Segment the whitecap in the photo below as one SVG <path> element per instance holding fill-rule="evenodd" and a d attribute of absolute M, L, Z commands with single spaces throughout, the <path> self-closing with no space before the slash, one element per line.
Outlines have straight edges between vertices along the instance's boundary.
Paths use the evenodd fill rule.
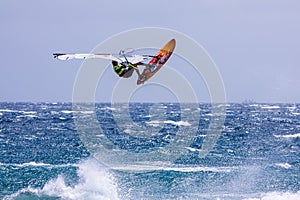
<path fill-rule="evenodd" d="M 200 150 L 200 149 L 189 147 L 185 147 L 186 149 L 192 152 L 199 152 Z"/>
<path fill-rule="evenodd" d="M 51 115 L 54 115 L 59 114 L 57 111 L 50 111 Z"/>
<path fill-rule="evenodd" d="M 253 107 L 260 107 L 262 105 L 258 104 L 251 104 L 248 106 Z"/>
<path fill-rule="evenodd" d="M 82 199 L 99 200 L 115 200 L 119 199 L 118 190 L 116 182 L 112 174 L 105 168 L 96 161 L 91 159 L 89 159 L 79 164 L 78 163 L 78 168 L 77 173 L 79 177 L 79 182 L 75 186 L 71 186 L 67 184 L 63 175 L 59 175 L 55 178 L 50 180 L 41 188 L 35 188 L 31 187 L 25 188 L 20 190 L 14 194 L 5 197 L 5 199 L 14 199 L 21 195 L 25 193 L 30 193 L 39 197 L 45 196 L 49 198 L 50 197 L 72 200 Z"/>
<path fill-rule="evenodd" d="M 294 110 L 298 108 L 295 106 L 287 106 L 286 108 L 290 110 Z"/>
<path fill-rule="evenodd" d="M 37 115 L 33 115 L 29 114 L 30 115 L 24 115 L 24 117 L 34 118 L 39 117 Z"/>
<path fill-rule="evenodd" d="M 264 109 L 279 109 L 280 107 L 279 106 L 275 106 L 274 104 L 274 106 L 270 105 L 262 105 L 261 108 Z"/>
<path fill-rule="evenodd" d="M 167 120 L 163 122 L 167 124 L 172 124 L 178 126 L 191 126 L 191 124 L 189 122 L 185 121 L 177 121 Z"/>
<path fill-rule="evenodd" d="M 272 192 L 261 194 L 260 197 L 256 198 L 244 198 L 244 200 L 299 200 L 300 198 L 300 191 L 294 193 L 292 192 L 282 192 L 274 191 L 276 192 Z"/>
<path fill-rule="evenodd" d="M 38 116 L 36 115 L 32 115 L 28 114 L 30 115 L 18 115 L 16 118 L 18 119 L 27 117 L 28 118 L 38 118 Z"/>
<path fill-rule="evenodd" d="M 33 162 L 29 162 L 25 163 L 0 163 L 0 166 L 11 166 L 23 168 L 24 167 L 45 167 L 50 168 L 59 167 L 57 168 L 62 167 L 67 167 L 71 166 L 75 167 L 78 165 L 76 164 L 65 164 L 55 165 L 47 163 Z"/>
<path fill-rule="evenodd" d="M 163 169 L 166 171 L 170 171 L 185 172 L 199 172 L 203 171 L 214 172 L 226 172 L 228 173 L 235 169 L 235 167 L 208 167 L 202 166 L 204 167 L 175 167 L 167 168 Z"/>
<path fill-rule="evenodd" d="M 286 168 L 284 169 L 288 169 L 292 166 L 288 163 L 276 163 L 275 165 L 279 167 Z"/>
<path fill-rule="evenodd" d="M 125 129 L 124 132 L 128 134 L 130 134 L 132 131 L 129 129 Z"/>
<path fill-rule="evenodd" d="M 279 138 L 295 138 L 300 137 L 300 133 L 295 133 L 297 134 L 282 135 L 274 135 L 274 137 Z"/>
<path fill-rule="evenodd" d="M 85 114 L 93 114 L 95 112 L 92 110 L 88 111 L 80 111 L 80 113 Z"/>
<path fill-rule="evenodd" d="M 42 189 L 41 192 L 46 195 L 54 196 L 59 197 L 63 199 L 103 199 L 119 199 L 118 195 L 117 186 L 113 176 L 107 169 L 102 166 L 100 166 L 98 162 L 92 159 L 88 159 L 78 165 L 79 168 L 77 172 L 79 177 L 79 183 L 73 187 L 69 186 L 66 184 L 63 176 L 59 176 L 55 179 L 50 180 Z"/>
<path fill-rule="evenodd" d="M 25 115 L 34 115 L 38 113 L 35 111 L 23 111 L 21 112 Z"/>
<path fill-rule="evenodd" d="M 85 114 L 92 114 L 95 112 L 92 110 L 83 110 L 81 111 L 77 110 L 79 111 L 69 110 L 64 110 L 60 111 L 61 113 L 68 114 L 76 113 Z M 54 113 L 52 114 L 59 114 L 55 111 L 50 111 Z"/>
<path fill-rule="evenodd" d="M 51 166 L 51 164 L 43 163 L 29 162 L 28 163 L 18 164 L 16 165 L 21 167 L 34 166 Z"/>
<path fill-rule="evenodd" d="M 173 166 L 167 167 L 168 163 L 154 163 L 150 164 L 144 163 L 145 164 L 135 165 L 128 165 L 120 166 L 116 166 L 113 168 L 117 170 L 128 171 L 136 172 L 151 171 L 168 171 L 183 172 L 187 173 L 194 172 L 199 172 L 203 171 L 212 172 L 224 172 L 228 173 L 233 171 L 237 167 L 218 167 L 198 166 L 182 166 L 184 167 L 177 166 Z"/>
<path fill-rule="evenodd" d="M 111 110 L 113 111 L 118 110 L 114 107 L 105 107 L 105 110 Z M 125 104 L 123 107 L 127 108 Z"/>
<path fill-rule="evenodd" d="M 154 121 L 147 121 L 146 123 L 149 125 L 156 127 L 160 126 L 161 123 L 163 123 L 157 120 L 152 120 Z"/>
<path fill-rule="evenodd" d="M 197 136 L 199 137 L 206 137 L 208 135 L 201 134 L 199 135 Z"/>
<path fill-rule="evenodd" d="M 16 110 L 4 109 L 0 109 L 0 112 L 20 112 Z"/>
<path fill-rule="evenodd" d="M 75 111 L 67 110 L 62 110 L 61 112 L 65 114 L 70 114 L 74 112 Z"/>

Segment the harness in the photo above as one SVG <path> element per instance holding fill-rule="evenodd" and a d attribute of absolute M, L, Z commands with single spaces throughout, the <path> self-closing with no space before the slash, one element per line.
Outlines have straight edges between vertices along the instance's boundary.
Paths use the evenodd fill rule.
<path fill-rule="evenodd" d="M 116 65 L 112 67 L 114 68 L 114 70 L 119 76 L 123 76 L 126 72 L 125 71 L 125 67 L 121 65 Z"/>
<path fill-rule="evenodd" d="M 126 64 L 128 65 L 118 64 L 113 66 L 115 72 L 121 77 L 132 68 L 135 69 L 137 69 L 137 67 L 130 63 Z"/>

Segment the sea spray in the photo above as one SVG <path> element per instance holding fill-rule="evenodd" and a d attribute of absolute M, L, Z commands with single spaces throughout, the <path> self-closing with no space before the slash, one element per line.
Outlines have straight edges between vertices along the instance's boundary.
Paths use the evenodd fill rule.
<path fill-rule="evenodd" d="M 300 192 L 294 192 L 296 193 L 290 192 L 268 192 L 270 193 L 261 194 L 261 197 L 257 198 L 246 198 L 242 200 L 299 200 L 300 198 Z"/>
<path fill-rule="evenodd" d="M 65 184 L 64 177 L 60 176 L 53 180 L 51 180 L 44 186 L 42 190 L 44 194 L 51 196 L 56 196 L 60 197 L 64 199 L 98 199 L 96 200 L 103 199 L 109 199 L 114 200 L 118 198 L 117 186 L 113 176 L 109 170 L 100 164 L 95 160 L 90 158 L 80 163 L 78 166 L 79 167 L 77 172 L 79 177 L 79 183 L 73 187 L 68 186 Z"/>
<path fill-rule="evenodd" d="M 95 159 L 89 158 L 78 163 L 77 175 L 79 179 L 77 183 L 71 184 L 74 186 L 70 186 L 67 182 L 67 178 L 61 174 L 55 178 L 50 180 L 41 188 L 36 188 L 30 187 L 20 190 L 14 194 L 4 198 L 8 200 L 11 199 L 23 199 L 50 198 L 57 198 L 69 200 L 85 199 L 94 200 L 118 200 L 118 188 L 114 177 L 112 173 L 105 167 L 99 163 Z"/>

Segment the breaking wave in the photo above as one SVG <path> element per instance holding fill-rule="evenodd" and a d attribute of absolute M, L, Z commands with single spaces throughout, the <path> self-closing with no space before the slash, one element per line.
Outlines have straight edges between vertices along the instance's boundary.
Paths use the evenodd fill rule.
<path fill-rule="evenodd" d="M 14 199 L 25 199 L 48 198 L 57 198 L 70 200 L 85 199 L 97 200 L 101 199 L 106 200 L 112 199 L 114 200 L 119 199 L 118 194 L 117 185 L 113 175 L 108 169 L 101 165 L 96 161 L 92 159 L 88 159 L 78 164 L 77 174 L 79 178 L 78 182 L 73 186 L 67 184 L 64 175 L 59 175 L 55 178 L 50 180 L 41 188 L 36 188 L 30 187 L 22 189 L 12 195 L 3 198 L 7 200 Z M 35 166 L 37 164 L 29 163 Z M 28 163 L 24 165 L 24 166 L 28 166 Z M 38 163 L 37 166 L 41 166 Z"/>

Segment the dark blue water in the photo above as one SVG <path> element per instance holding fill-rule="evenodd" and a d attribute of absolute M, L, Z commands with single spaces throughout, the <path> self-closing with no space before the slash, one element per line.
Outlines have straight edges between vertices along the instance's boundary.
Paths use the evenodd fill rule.
<path fill-rule="evenodd" d="M 207 136 L 210 123 L 214 117 L 210 104 L 200 104 L 198 110 L 188 109 L 189 105 L 184 105 L 191 118 L 184 118 L 182 111 L 183 106 L 178 104 L 147 104 L 135 103 L 113 107 L 109 104 L 96 104 L 94 111 L 75 111 L 71 103 L 0 103 L 0 199 L 11 199 L 300 199 L 300 104 L 226 104 L 226 116 L 220 136 L 209 153 L 202 158 L 199 152 Z M 184 153 L 174 156 L 174 151 L 165 152 L 179 134 L 181 129 L 187 136 L 192 135 L 191 141 L 186 145 Z M 149 160 L 144 160 L 151 152 L 163 151 L 163 157 L 154 156 Z M 106 151 L 97 151 L 100 145 Z M 92 123 L 90 119 L 94 117 L 97 123 Z M 193 127 L 194 133 L 189 132 Z M 79 123 L 80 119 L 86 120 Z M 161 117 L 162 112 L 165 116 Z"/>

